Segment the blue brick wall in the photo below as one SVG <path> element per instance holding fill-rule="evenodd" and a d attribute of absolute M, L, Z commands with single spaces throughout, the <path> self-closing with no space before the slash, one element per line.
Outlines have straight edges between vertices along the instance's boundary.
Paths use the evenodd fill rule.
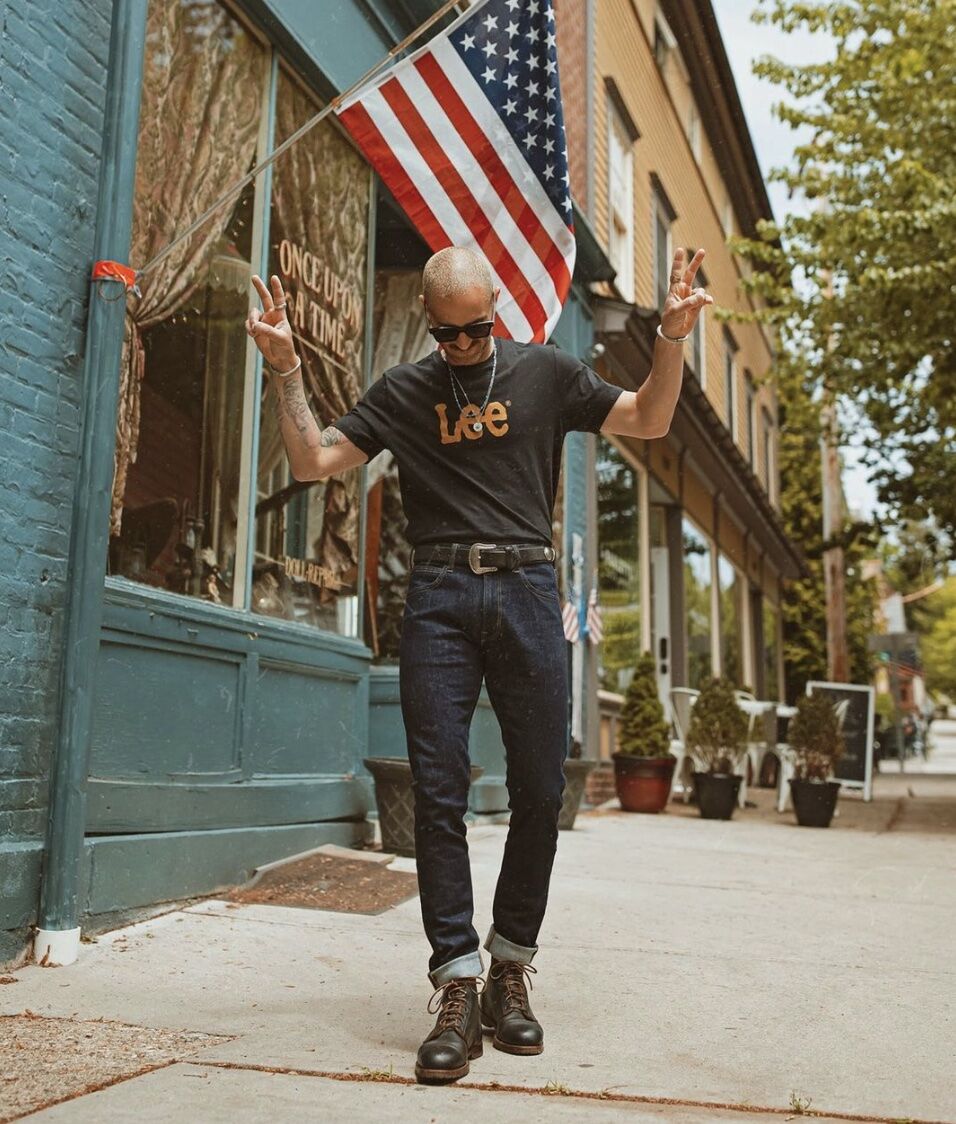
<path fill-rule="evenodd" d="M 36 864 L 24 861 L 26 843 L 43 839 L 51 751 L 53 746 L 71 514 L 79 443 L 80 405 L 89 269 L 92 257 L 112 0 L 42 0 L 16 5 L 0 0 L 0 434 L 0 821 L 0 961 L 15 939 L 10 929 L 27 924 L 36 898 Z"/>

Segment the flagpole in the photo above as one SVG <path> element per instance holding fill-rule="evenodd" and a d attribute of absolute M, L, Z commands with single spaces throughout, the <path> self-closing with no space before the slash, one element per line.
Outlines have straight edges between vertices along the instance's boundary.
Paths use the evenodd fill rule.
<path fill-rule="evenodd" d="M 240 180 L 227 190 L 201 215 L 180 234 L 136 272 L 137 280 L 152 270 L 180 244 L 188 238 L 227 202 L 240 192 L 278 159 L 286 151 L 348 98 L 381 71 L 393 58 L 424 33 L 462 0 L 447 0 L 444 4 L 418 27 L 390 50 L 387 55 L 367 71 L 346 90 L 340 93 L 284 141 Z"/>

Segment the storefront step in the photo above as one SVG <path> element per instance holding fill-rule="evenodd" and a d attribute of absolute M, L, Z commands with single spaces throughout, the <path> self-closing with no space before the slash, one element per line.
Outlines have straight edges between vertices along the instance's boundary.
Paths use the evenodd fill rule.
<path fill-rule="evenodd" d="M 364 819 L 368 807 L 365 787 L 352 777 L 300 777 L 260 778 L 242 783 L 149 783 L 111 779 L 91 779 L 88 786 L 88 832 L 97 834 L 163 832 L 247 827 L 253 828 L 279 824 L 312 823 L 329 820 Z"/>
<path fill-rule="evenodd" d="M 329 843 L 358 848 L 373 838 L 373 827 L 367 820 L 210 830 L 87 837 L 84 858 L 84 914 L 97 914 L 218 892 L 247 881 L 258 866 Z"/>

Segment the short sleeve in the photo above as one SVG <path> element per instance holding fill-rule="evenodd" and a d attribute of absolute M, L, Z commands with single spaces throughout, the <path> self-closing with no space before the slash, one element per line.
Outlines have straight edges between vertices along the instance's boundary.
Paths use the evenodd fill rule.
<path fill-rule="evenodd" d="M 580 360 L 569 353 L 555 347 L 555 371 L 562 408 L 561 413 L 562 426 L 565 431 L 599 432 L 610 411 L 624 389 L 604 380 L 592 369 Z"/>
<path fill-rule="evenodd" d="M 384 375 L 372 384 L 363 396 L 347 413 L 331 424 L 371 459 L 389 446 L 390 434 L 389 392 L 386 376 Z"/>

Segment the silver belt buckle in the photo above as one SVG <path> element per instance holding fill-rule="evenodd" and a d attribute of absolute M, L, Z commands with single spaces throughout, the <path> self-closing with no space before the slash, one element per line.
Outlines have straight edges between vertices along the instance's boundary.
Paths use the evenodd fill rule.
<path fill-rule="evenodd" d="M 481 550 L 488 549 L 497 549 L 497 544 L 479 543 L 475 543 L 470 546 L 468 554 L 469 565 L 472 571 L 477 574 L 497 571 L 500 568 L 496 566 L 481 566 L 479 563 L 479 555 Z"/>

